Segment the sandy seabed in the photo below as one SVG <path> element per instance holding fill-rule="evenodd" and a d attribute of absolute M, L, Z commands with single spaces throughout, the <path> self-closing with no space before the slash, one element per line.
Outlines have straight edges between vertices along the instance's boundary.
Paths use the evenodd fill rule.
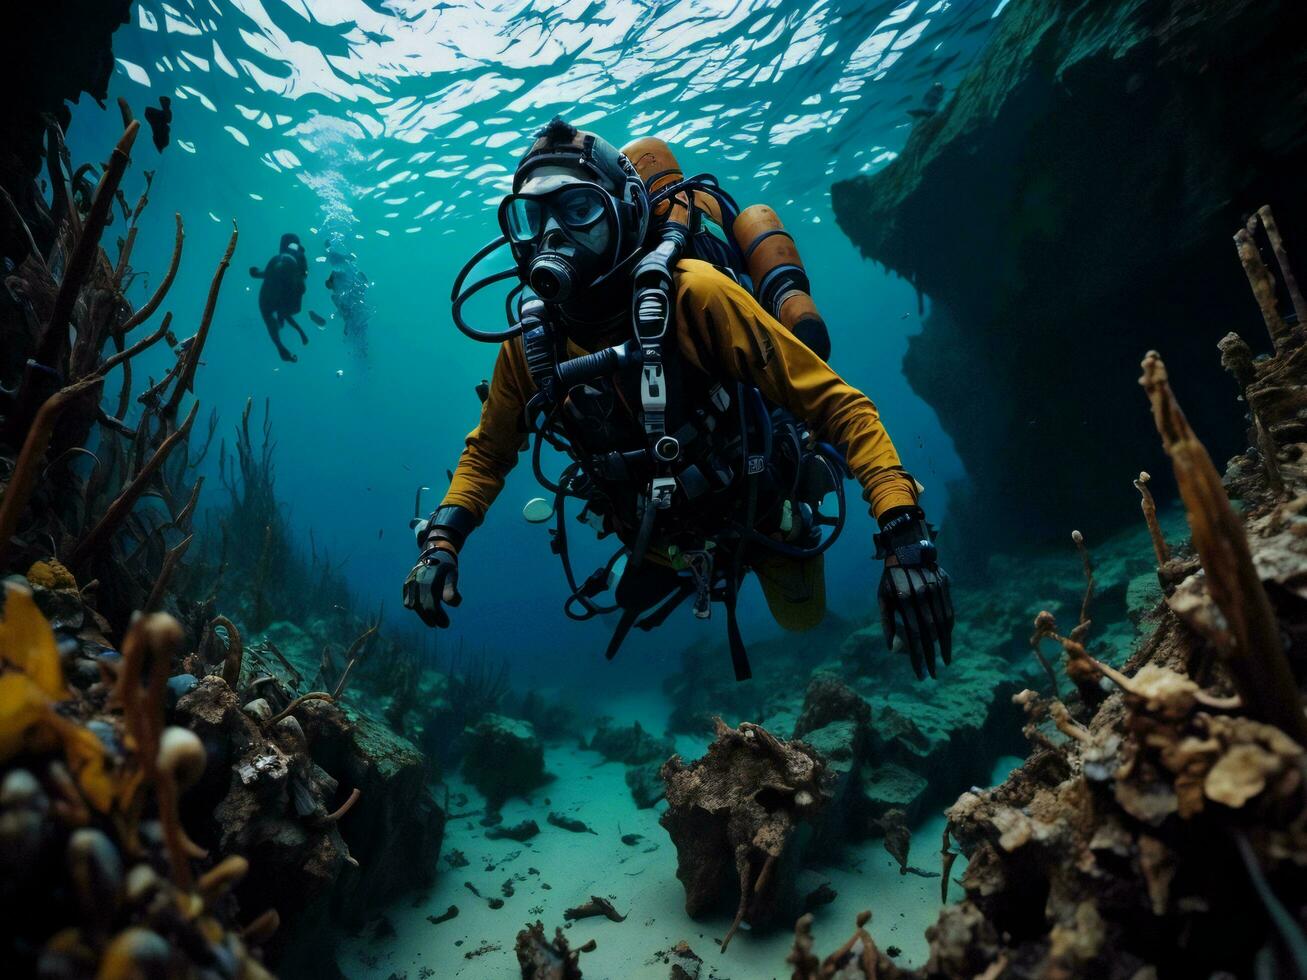
<path fill-rule="evenodd" d="M 520 975 L 514 951 L 516 933 L 539 918 L 549 935 L 561 924 L 573 948 L 594 938 L 598 948 L 582 957 L 581 967 L 588 980 L 666 980 L 670 967 L 656 955 L 683 940 L 704 960 L 704 980 L 766 980 L 789 975 L 785 960 L 794 938 L 787 929 L 756 936 L 743 929 L 724 954 L 718 944 L 731 923 L 728 915 L 693 922 L 684 912 L 684 893 L 676 875 L 676 850 L 657 821 L 666 804 L 638 810 L 626 785 L 624 766 L 585 749 L 546 747 L 546 768 L 555 778 L 530 800 L 512 799 L 502 807 L 503 826 L 534 818 L 541 833 L 526 842 L 487 839 L 480 796 L 457 777 L 450 778 L 451 798 L 468 797 L 448 826 L 435 885 L 428 894 L 395 903 L 385 914 L 395 934 L 376 936 L 374 927 L 343 943 L 339 960 L 346 976 L 370 978 L 512 978 Z M 838 897 L 816 911 L 814 929 L 818 950 L 833 950 L 849 937 L 859 911 L 872 909 L 875 937 L 882 947 L 898 946 L 903 965 L 921 964 L 928 949 L 923 933 L 939 914 L 939 880 L 901 874 L 879 839 L 846 848 L 844 862 L 820 868 Z M 911 863 L 935 871 L 944 818 L 941 812 L 913 829 Z M 620 923 L 596 916 L 565 924 L 563 912 L 588 900 L 591 895 L 607 896 L 627 919 Z M 665 716 L 652 696 L 648 702 L 616 705 L 611 712 L 624 725 L 638 718 L 649 730 L 661 731 Z M 546 823 L 550 811 L 585 821 L 596 833 L 574 833 Z M 703 754 L 709 740 L 680 736 L 676 748 L 688 760 Z M 459 907 L 458 917 L 433 925 L 427 917 L 443 915 L 451 904 Z M 456 850 L 467 856 L 467 867 L 451 867 L 448 858 Z M 1019 760 L 1007 759 L 995 771 L 998 780 Z M 628 833 L 644 838 L 633 847 L 621 842 Z M 952 868 L 955 879 L 965 867 L 962 858 Z M 490 908 L 491 898 L 504 900 L 501 908 Z"/>

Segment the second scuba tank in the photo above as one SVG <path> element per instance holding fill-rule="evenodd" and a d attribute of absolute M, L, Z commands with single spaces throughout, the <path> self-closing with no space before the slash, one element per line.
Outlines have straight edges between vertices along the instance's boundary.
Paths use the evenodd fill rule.
<path fill-rule="evenodd" d="M 799 253 L 793 239 L 774 210 L 766 205 L 754 205 L 741 212 L 734 222 L 734 235 L 753 283 L 755 295 L 766 310 L 824 360 L 829 358 L 831 346 L 827 328 L 810 294 L 811 287 Z"/>

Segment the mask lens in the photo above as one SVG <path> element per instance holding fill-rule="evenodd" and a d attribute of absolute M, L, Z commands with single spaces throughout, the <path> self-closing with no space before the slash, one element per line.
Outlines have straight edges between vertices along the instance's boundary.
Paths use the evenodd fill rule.
<path fill-rule="evenodd" d="M 556 206 L 556 212 L 561 222 L 570 229 L 580 230 L 589 227 L 602 218 L 605 212 L 603 193 L 596 188 L 585 186 L 565 189 L 559 193 Z"/>
<path fill-rule="evenodd" d="M 512 241 L 519 243 L 534 241 L 539 236 L 543 225 L 541 204 L 536 200 L 525 197 L 509 198 L 503 211 L 503 230 Z"/>

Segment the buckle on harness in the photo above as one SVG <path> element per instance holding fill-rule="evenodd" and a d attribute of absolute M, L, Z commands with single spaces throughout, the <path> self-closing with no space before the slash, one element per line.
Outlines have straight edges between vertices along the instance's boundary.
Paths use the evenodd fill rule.
<path fill-rule="evenodd" d="M 694 583 L 695 594 L 693 608 L 693 612 L 696 618 L 705 620 L 711 617 L 711 589 L 713 573 L 713 554 L 706 549 L 682 552 L 682 557 Z"/>
<path fill-rule="evenodd" d="M 661 435 L 665 430 L 665 416 L 667 400 L 663 368 L 658 348 L 646 346 L 644 363 L 641 374 L 641 403 L 644 417 L 643 421 L 646 432 L 651 435 Z"/>
<path fill-rule="evenodd" d="M 654 508 L 660 510 L 668 509 L 672 503 L 672 496 L 676 488 L 676 480 L 669 476 L 663 476 L 653 478 L 651 485 L 651 502 Z"/>

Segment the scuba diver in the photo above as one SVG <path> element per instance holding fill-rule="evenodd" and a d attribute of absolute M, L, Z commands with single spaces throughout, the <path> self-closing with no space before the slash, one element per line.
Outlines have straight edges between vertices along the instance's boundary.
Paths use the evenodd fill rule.
<path fill-rule="evenodd" d="M 259 308 L 270 336 L 283 361 L 294 362 L 298 357 L 284 346 L 280 337 L 281 330 L 288 324 L 298 332 L 303 345 L 308 345 L 308 337 L 293 317 L 301 311 L 307 280 L 307 261 L 304 249 L 297 234 L 290 233 L 282 235 L 279 253 L 271 258 L 261 272 L 256 266 L 250 267 L 250 276 L 262 280 L 258 298 Z"/>
<path fill-rule="evenodd" d="M 829 340 L 792 239 L 771 209 L 757 205 L 742 212 L 711 175 L 685 177 L 666 143 L 645 137 L 619 151 L 599 137 L 555 118 L 522 156 L 498 214 L 503 235 L 475 254 L 453 283 L 453 319 L 466 336 L 500 345 L 492 379 L 478 389 L 484 404 L 441 504 L 428 519 L 412 521 L 422 555 L 404 583 L 403 600 L 429 627 L 449 626 L 447 607 L 459 606 L 458 569 L 466 541 L 493 503 L 520 452 L 530 447 L 533 470 L 554 501 L 533 500 L 523 512 L 529 521 L 552 521 L 551 538 L 571 591 L 563 611 L 574 620 L 621 612 L 606 653 L 610 660 L 631 628 L 652 629 L 688 598 L 699 618 L 708 618 L 714 600 L 723 604 L 736 679 L 752 676 L 735 613 L 744 574 L 756 574 L 772 615 L 784 629 L 801 630 L 817 625 L 825 613 L 824 555 L 845 524 L 844 477 L 856 478 L 881 531 L 873 537 L 885 567 L 878 596 L 887 643 L 902 640 L 918 677 L 936 674 L 936 651 L 949 664 L 953 615 L 948 576 L 938 564 L 933 531 L 918 504 L 919 484 L 906 473 L 871 401 L 828 367 Z M 565 511 L 569 499 L 581 502 L 580 520 L 621 543 L 611 559 L 579 583 L 571 565 Z M 507 330 L 486 330 L 469 325 L 462 312 L 468 299 L 487 285 L 517 279 L 506 300 Z M 514 265 L 463 287 L 473 268 L 506 244 Z M 545 474 L 540 452 L 547 443 L 569 459 L 557 477 Z M 838 513 L 822 515 L 821 503 L 834 493 Z"/>

